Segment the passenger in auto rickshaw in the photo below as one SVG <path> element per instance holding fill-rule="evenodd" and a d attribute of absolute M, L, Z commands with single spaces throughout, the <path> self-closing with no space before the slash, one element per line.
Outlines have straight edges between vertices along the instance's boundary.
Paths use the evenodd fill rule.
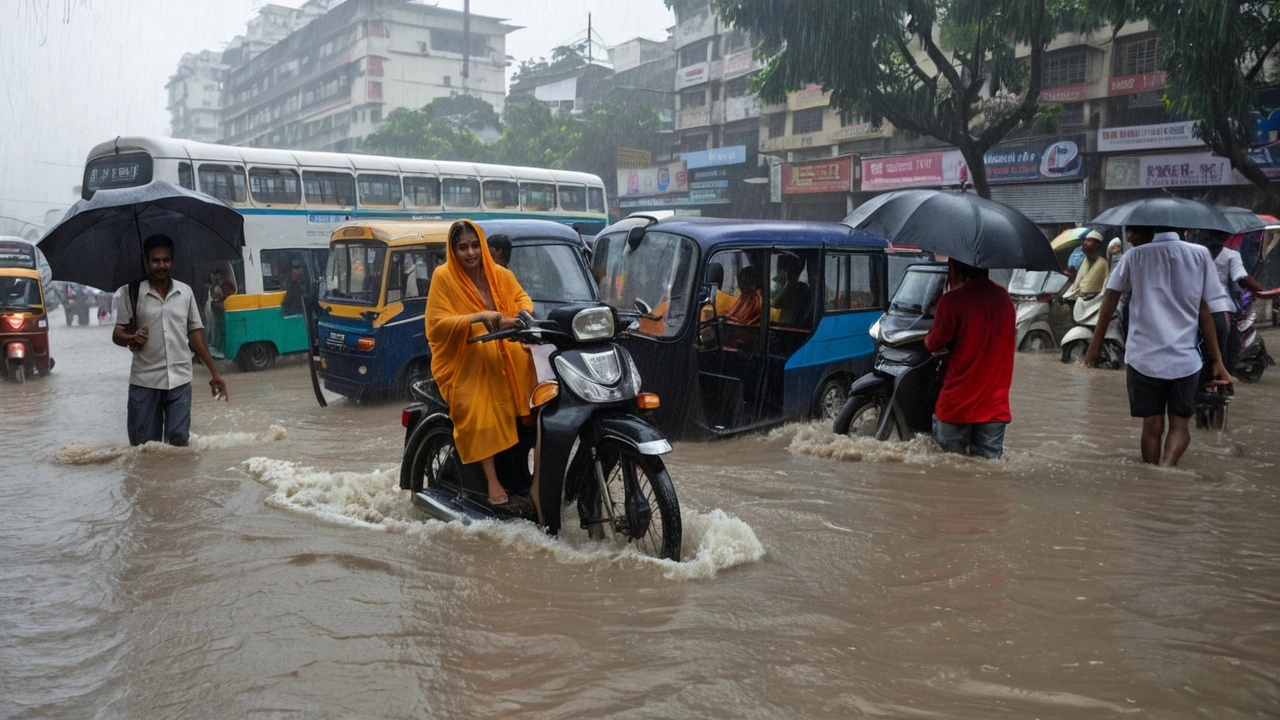
<path fill-rule="evenodd" d="M 454 437 L 458 453 L 463 463 L 480 463 L 487 481 L 489 504 L 518 513 L 523 511 L 516 506 L 528 501 L 508 494 L 497 477 L 494 456 L 518 443 L 517 421 L 532 418 L 528 401 L 537 377 L 529 351 L 517 343 L 501 342 L 468 343 L 472 337 L 513 326 L 520 310 L 533 311 L 533 302 L 510 271 L 494 263 L 480 229 L 470 221 L 462 220 L 450 227 L 447 261 L 433 272 L 425 313 L 426 335 L 432 352 L 431 369 L 454 425 Z M 531 493 L 536 498 L 537 468 L 535 455 L 534 486 Z"/>
<path fill-rule="evenodd" d="M 778 274 L 777 278 L 779 287 L 773 296 L 771 304 L 771 317 L 778 325 L 795 327 L 808 326 L 812 301 L 812 292 L 808 285 L 799 278 L 804 269 L 804 260 L 797 256 L 789 254 L 778 255 L 777 266 Z"/>

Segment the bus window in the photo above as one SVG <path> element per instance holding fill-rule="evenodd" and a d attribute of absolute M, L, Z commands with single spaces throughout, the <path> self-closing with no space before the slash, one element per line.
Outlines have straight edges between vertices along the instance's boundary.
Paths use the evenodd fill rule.
<path fill-rule="evenodd" d="M 561 208 L 566 211 L 585 212 L 587 205 L 586 188 L 582 186 L 572 185 L 559 185 L 559 191 Z"/>
<path fill-rule="evenodd" d="M 353 207 L 355 203 L 355 182 L 352 175 L 342 172 L 329 172 L 307 171 L 303 170 L 303 187 L 307 204 Z"/>
<path fill-rule="evenodd" d="M 178 166 L 178 175 L 180 188 L 195 190 L 192 164 L 185 162 L 181 162 Z"/>
<path fill-rule="evenodd" d="M 445 178 L 442 184 L 443 196 L 445 207 L 449 209 L 471 209 L 479 206 L 479 182 L 473 179 L 451 178 Z"/>
<path fill-rule="evenodd" d="M 359 193 L 359 201 L 361 205 L 370 205 L 399 207 L 402 199 L 401 185 L 399 175 L 367 174 L 358 174 L 357 181 Z"/>
<path fill-rule="evenodd" d="M 883 307 L 883 294 L 880 288 L 879 276 L 876 270 L 876 258 L 869 254 L 831 253 L 827 255 L 824 276 L 825 309 L 829 312 L 853 310 L 879 309 Z"/>
<path fill-rule="evenodd" d="M 429 177 L 420 177 L 404 176 L 403 181 L 403 188 L 406 205 L 411 208 L 419 208 L 439 210 L 441 206 L 440 182 L 437 178 Z"/>
<path fill-rule="evenodd" d="M 418 247 L 399 251 L 393 251 L 390 260 L 387 281 L 386 303 L 389 303 L 412 298 L 425 298 L 429 287 L 430 267 L 427 261 L 427 252 L 425 248 Z"/>
<path fill-rule="evenodd" d="M 535 211 L 553 211 L 557 209 L 556 198 L 556 186 L 552 184 L 536 183 L 520 183 L 521 206 L 526 210 Z"/>
<path fill-rule="evenodd" d="M 519 201 L 519 190 L 516 182 L 501 180 L 486 180 L 483 184 L 483 201 L 487 207 L 495 209 L 508 209 L 517 208 Z"/>
<path fill-rule="evenodd" d="M 606 212 L 604 193 L 604 189 L 591 187 L 587 189 L 588 195 L 588 212 L 597 213 L 602 213 Z"/>
<path fill-rule="evenodd" d="M 295 170 L 252 167 L 249 171 L 249 187 L 252 199 L 255 203 L 271 205 L 298 205 L 302 199 L 297 174 Z"/>
<path fill-rule="evenodd" d="M 82 197 L 89 200 L 97 190 L 103 189 L 142 186 L 152 181 L 153 165 L 151 156 L 145 153 L 127 153 L 99 158 L 89 162 L 86 166 L 82 190 Z"/>
<path fill-rule="evenodd" d="M 244 203 L 247 197 L 245 180 L 243 167 L 212 164 L 200 164 L 198 171 L 199 189 L 205 193 L 229 203 Z"/>

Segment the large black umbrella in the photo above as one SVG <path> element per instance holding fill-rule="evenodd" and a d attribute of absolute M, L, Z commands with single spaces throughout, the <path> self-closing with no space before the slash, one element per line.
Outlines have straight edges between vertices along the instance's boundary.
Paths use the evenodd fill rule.
<path fill-rule="evenodd" d="M 878 196 L 863 204 L 844 220 L 844 224 L 882 236 L 896 243 L 917 246 L 923 250 L 944 254 L 970 266 L 991 269 L 1061 270 L 1049 241 L 1034 223 L 1016 210 L 973 194 L 933 190 L 899 190 Z"/>
<path fill-rule="evenodd" d="M 1131 201 L 1106 210 L 1093 219 L 1092 224 L 1162 227 L 1181 229 L 1192 229 L 1215 230 L 1230 233 L 1234 232 L 1232 223 L 1219 209 L 1200 201 L 1170 196 L 1164 196 Z"/>
<path fill-rule="evenodd" d="M 73 205 L 60 223 L 46 234 L 37 245 L 48 258 L 55 279 L 83 284 L 109 292 L 145 276 L 142 254 L 142 239 L 158 232 L 167 235 L 175 241 L 173 277 L 190 285 L 197 285 L 200 271 L 208 272 L 207 263 L 239 259 L 244 242 L 243 217 L 231 207 L 211 196 L 182 188 L 163 181 L 155 181 L 144 186 L 100 190 L 89 200 L 82 200 Z"/>
<path fill-rule="evenodd" d="M 1233 206 L 1226 206 L 1218 208 L 1232 226 L 1231 234 L 1235 235 L 1242 234 L 1264 229 L 1266 225 L 1256 214 L 1245 208 Z"/>

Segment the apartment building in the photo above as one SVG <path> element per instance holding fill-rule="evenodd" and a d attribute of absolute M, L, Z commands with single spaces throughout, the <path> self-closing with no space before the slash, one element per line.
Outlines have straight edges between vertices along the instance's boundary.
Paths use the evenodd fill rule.
<path fill-rule="evenodd" d="M 171 117 L 171 136 L 210 142 L 218 139 L 223 85 L 227 67 L 221 62 L 221 53 L 206 50 L 198 53 L 187 53 L 182 56 L 177 70 L 165 86 L 169 97 L 167 107 Z"/>

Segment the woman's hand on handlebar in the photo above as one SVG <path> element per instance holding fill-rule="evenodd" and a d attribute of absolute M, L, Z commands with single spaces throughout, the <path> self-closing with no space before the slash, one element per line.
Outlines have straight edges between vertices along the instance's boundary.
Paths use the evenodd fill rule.
<path fill-rule="evenodd" d="M 475 314 L 473 321 L 482 323 L 485 327 L 487 332 L 493 332 L 497 330 L 511 327 L 514 323 L 514 318 L 503 318 L 502 314 L 496 311 L 483 311 Z"/>

